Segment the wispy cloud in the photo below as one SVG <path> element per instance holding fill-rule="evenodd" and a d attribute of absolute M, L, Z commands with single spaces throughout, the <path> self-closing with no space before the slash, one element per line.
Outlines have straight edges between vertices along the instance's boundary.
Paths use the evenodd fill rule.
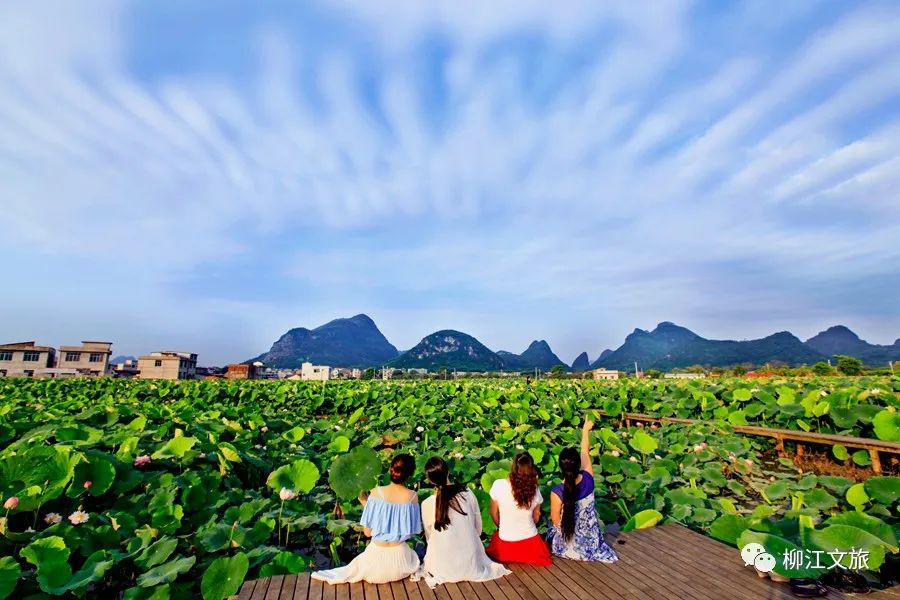
<path fill-rule="evenodd" d="M 615 344 L 633 327 L 675 319 L 708 335 L 748 337 L 790 327 L 802 336 L 841 320 L 878 342 L 900 336 L 897 307 L 872 298 L 900 294 L 900 134 L 900 8 L 889 2 L 771 12 L 684 2 L 643 4 L 572 2 L 552 11 L 540 2 L 319 3 L 223 7 L 209 20 L 200 4 L 93 3 L 90 10 L 61 3 L 12 1 L 0 7 L 0 245 L 12 266 L 6 277 L 28 282 L 9 293 L 0 326 L 10 337 L 115 337 L 128 351 L 142 351 L 166 338 L 197 348 L 213 363 L 247 357 L 291 325 L 312 325 L 347 312 L 369 311 L 401 348 L 438 327 L 468 328 L 491 346 L 522 350 L 532 337 L 547 338 L 565 358 Z M 141 316 L 112 322 L 110 309 Z"/>

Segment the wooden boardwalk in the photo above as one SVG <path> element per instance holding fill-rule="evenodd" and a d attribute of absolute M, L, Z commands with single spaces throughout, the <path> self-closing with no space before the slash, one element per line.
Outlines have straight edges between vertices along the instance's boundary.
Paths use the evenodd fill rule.
<path fill-rule="evenodd" d="M 675 524 L 626 533 L 608 540 L 619 554 L 620 562 L 613 564 L 586 563 L 556 559 L 553 567 L 546 568 L 512 565 L 513 574 L 492 582 L 447 584 L 432 590 L 422 581 L 415 583 L 408 580 L 385 585 L 359 584 L 330 585 L 311 580 L 308 573 L 245 582 L 238 596 L 240 600 L 456 600 L 466 599 L 487 600 L 641 600 L 645 599 L 710 600 L 746 600 L 795 598 L 786 583 L 777 583 L 758 577 L 754 569 L 744 566 L 736 549 Z M 895 588 L 866 596 L 878 600 L 900 600 L 900 591 Z M 827 598 L 849 598 L 849 596 L 831 591 Z"/>

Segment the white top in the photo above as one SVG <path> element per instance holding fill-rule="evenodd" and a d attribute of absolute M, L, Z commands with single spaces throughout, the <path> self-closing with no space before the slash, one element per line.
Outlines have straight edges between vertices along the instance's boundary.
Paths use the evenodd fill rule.
<path fill-rule="evenodd" d="M 477 500 L 472 492 L 467 490 L 457 496 L 460 508 L 467 514 L 463 515 L 451 508 L 449 511 L 450 525 L 441 531 L 434 530 L 436 503 L 436 496 L 431 496 L 422 502 L 421 508 L 427 547 L 423 567 L 426 583 L 431 587 L 444 583 L 464 581 L 485 581 L 495 579 L 510 573 L 503 565 L 491 561 L 487 556 L 480 538 L 482 527 L 481 513 Z"/>
<path fill-rule="evenodd" d="M 507 478 L 496 480 L 492 485 L 490 491 L 490 497 L 498 503 L 500 516 L 499 533 L 500 540 L 512 542 L 524 540 L 538 535 L 537 529 L 532 516 L 534 508 L 542 503 L 543 498 L 538 488 L 528 508 L 522 508 L 517 505 L 513 496 L 511 484 Z"/>

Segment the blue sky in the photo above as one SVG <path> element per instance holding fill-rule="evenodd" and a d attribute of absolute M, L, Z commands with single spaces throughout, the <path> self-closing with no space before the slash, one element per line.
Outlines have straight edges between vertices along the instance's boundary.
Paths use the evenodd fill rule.
<path fill-rule="evenodd" d="M 0 6 L 0 246 L 4 267 L 0 338 L 60 345 L 84 339 L 112 339 L 118 354 L 175 348 L 199 351 L 202 364 L 221 364 L 259 354 L 286 330 L 365 311 L 400 349 L 437 329 L 454 328 L 473 334 L 491 348 L 522 351 L 532 339 L 546 339 L 564 360 L 618 346 L 629 331 L 670 319 L 707 337 L 748 339 L 787 329 L 804 339 L 833 324 L 844 323 L 874 343 L 890 343 L 900 336 L 900 6 L 895 2 L 560 2 L 515 1 L 359 2 L 53 2 L 6 0 Z"/>

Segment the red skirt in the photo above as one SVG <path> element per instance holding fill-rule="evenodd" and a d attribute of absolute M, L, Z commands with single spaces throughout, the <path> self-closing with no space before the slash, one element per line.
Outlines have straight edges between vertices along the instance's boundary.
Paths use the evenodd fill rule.
<path fill-rule="evenodd" d="M 499 538 L 499 533 L 494 533 L 486 551 L 489 557 L 498 562 L 505 563 L 521 563 L 539 566 L 548 566 L 552 565 L 551 555 L 546 544 L 539 535 L 519 541 L 505 541 Z"/>

